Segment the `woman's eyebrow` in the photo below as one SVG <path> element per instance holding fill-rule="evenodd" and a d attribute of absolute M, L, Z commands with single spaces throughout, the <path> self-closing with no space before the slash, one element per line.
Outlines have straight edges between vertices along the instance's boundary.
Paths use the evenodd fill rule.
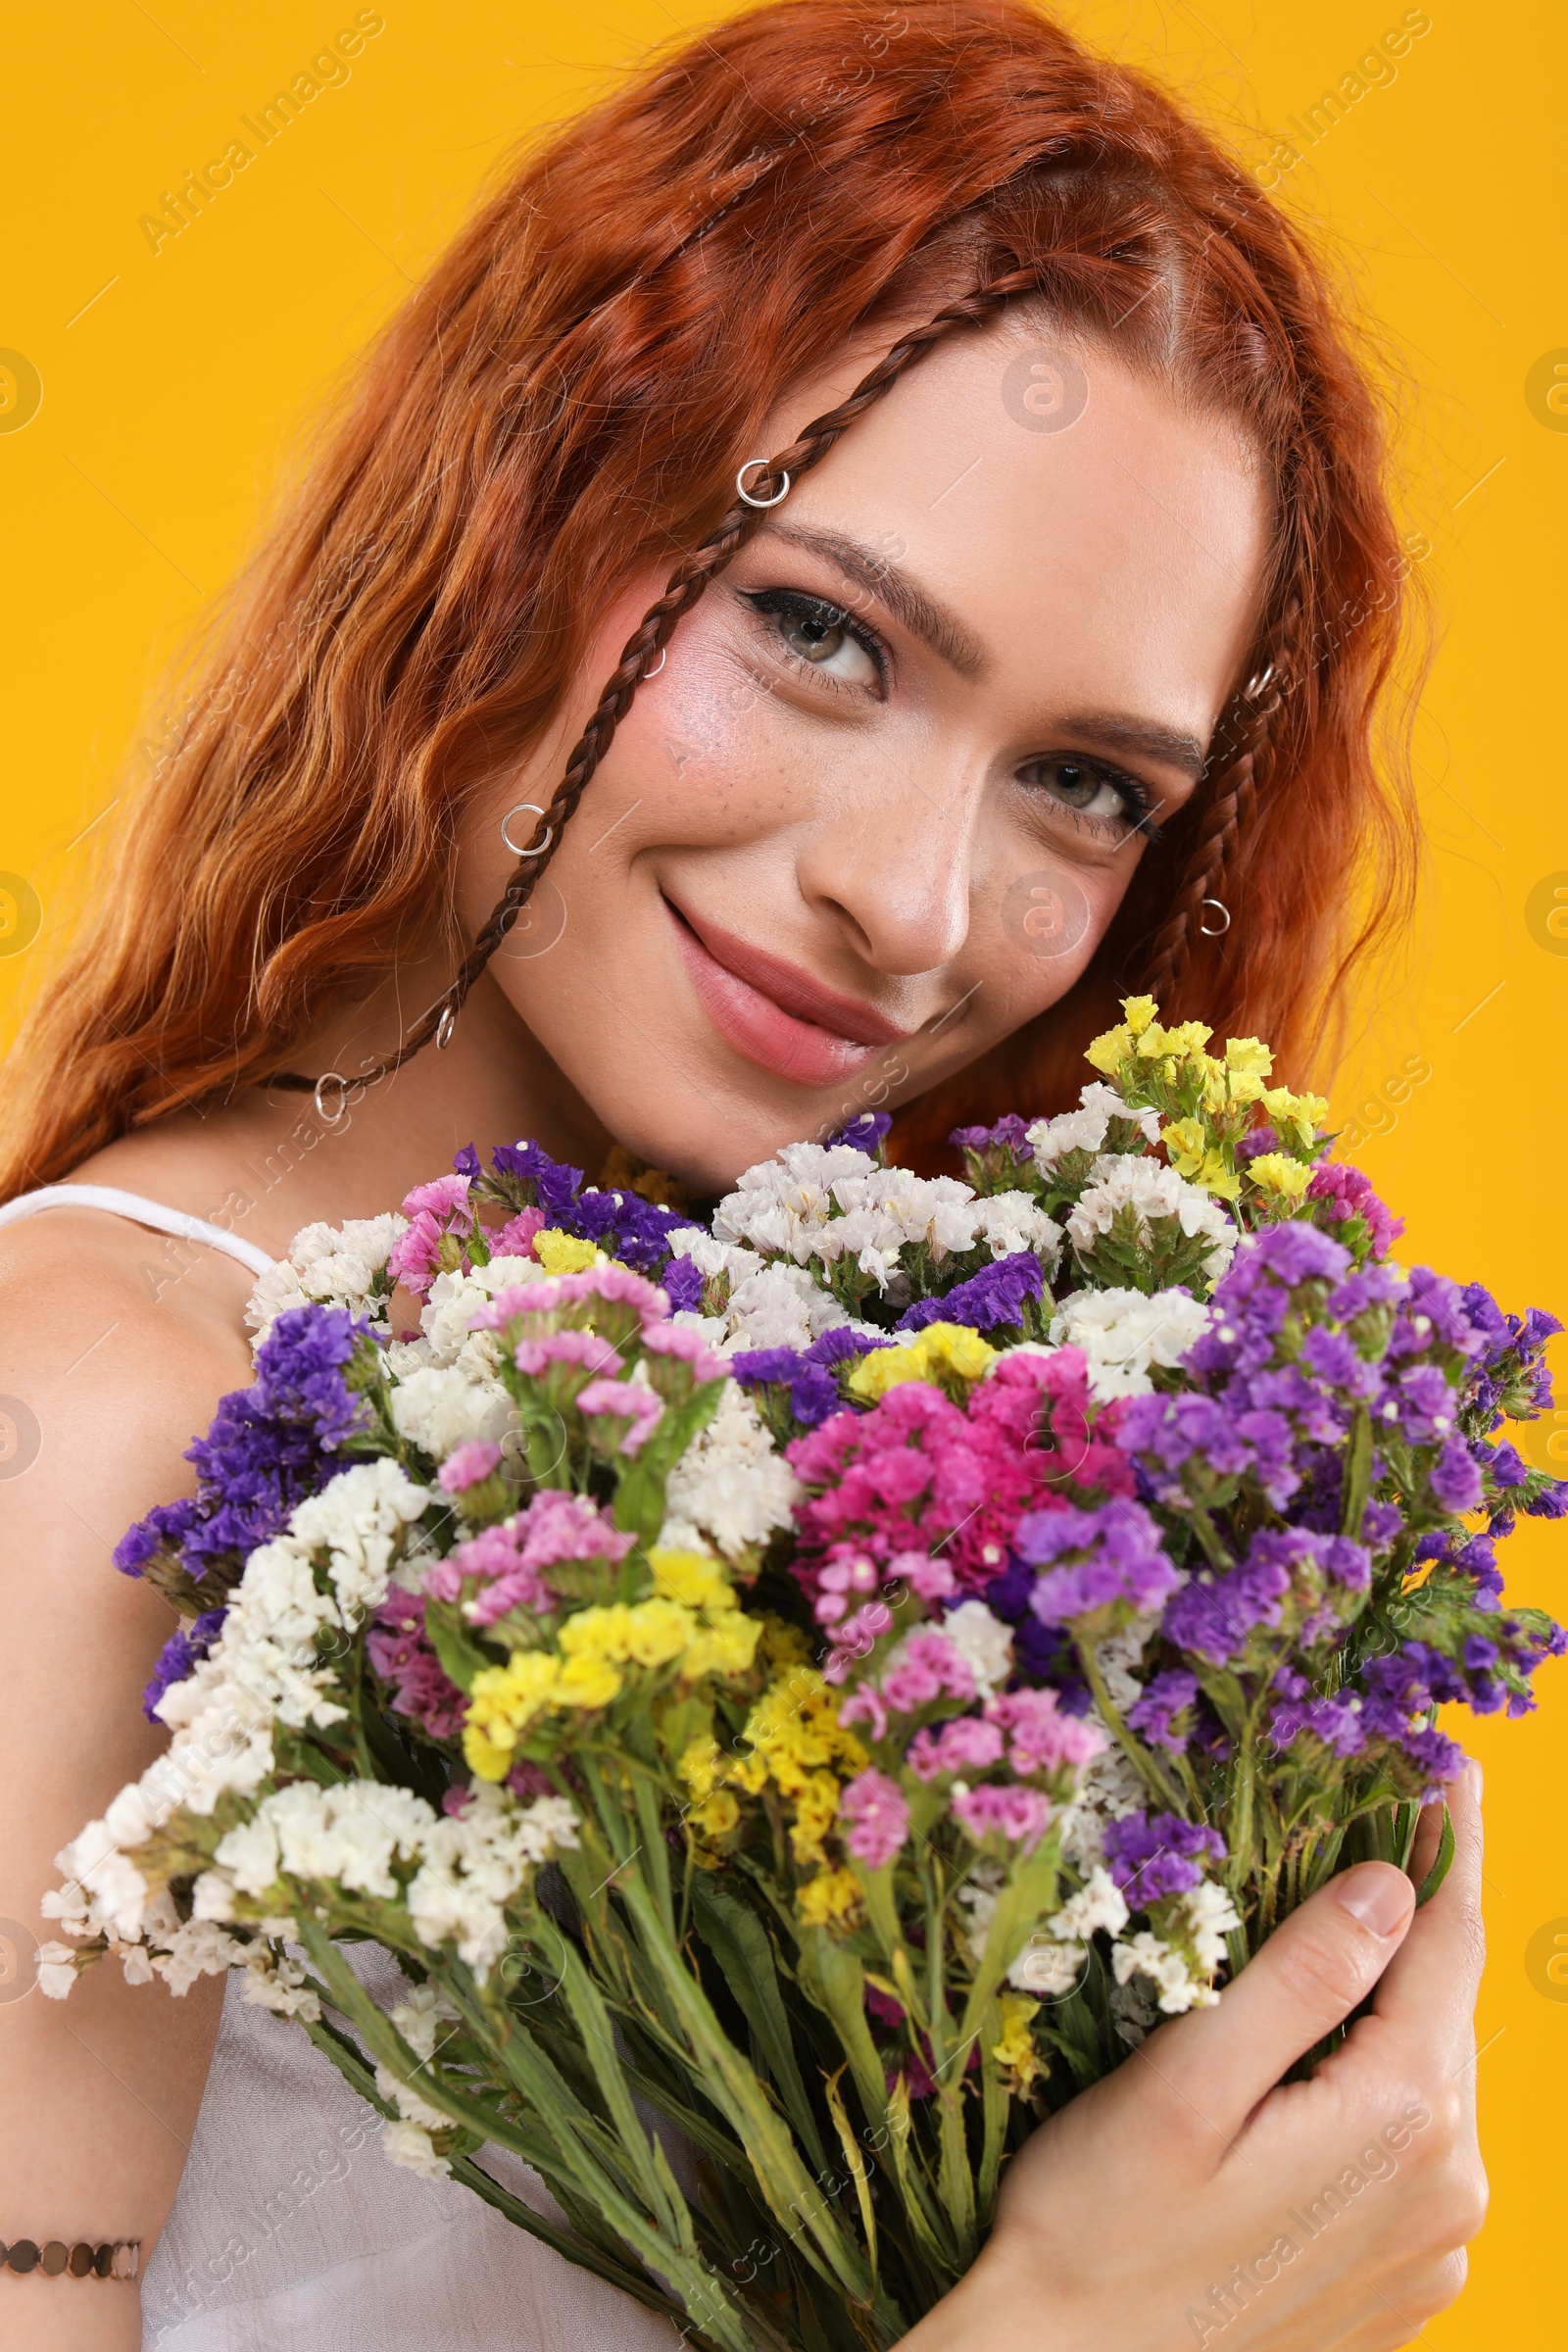
<path fill-rule="evenodd" d="M 984 648 L 962 621 L 947 607 L 923 590 L 884 554 L 847 535 L 780 522 L 769 526 L 769 535 L 839 565 L 846 588 L 859 587 L 880 603 L 963 678 L 973 682 L 982 678 L 990 665 Z M 848 610 L 855 610 L 853 599 L 846 599 Z"/>
<path fill-rule="evenodd" d="M 1200 779 L 1207 760 L 1207 745 L 1190 733 L 1154 722 L 1096 711 L 1066 711 L 1054 722 L 1063 733 L 1093 740 L 1173 767 L 1196 782 Z"/>
<path fill-rule="evenodd" d="M 926 592 L 885 555 L 847 534 L 777 522 L 766 533 L 839 566 L 845 591 L 858 586 L 878 601 L 961 676 L 974 683 L 982 679 L 991 665 L 982 644 L 952 610 Z M 1199 781 L 1207 760 L 1207 744 L 1190 733 L 1152 721 L 1098 711 L 1064 712 L 1054 722 L 1065 734 L 1090 738 L 1115 749 L 1141 755 Z M 853 599 L 846 595 L 847 608 L 854 610 Z"/>

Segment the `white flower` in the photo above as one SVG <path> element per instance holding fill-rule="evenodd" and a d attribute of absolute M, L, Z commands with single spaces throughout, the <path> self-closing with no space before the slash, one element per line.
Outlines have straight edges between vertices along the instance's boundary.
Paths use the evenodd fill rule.
<path fill-rule="evenodd" d="M 1199 1968 L 1210 1977 L 1228 1957 L 1227 1935 L 1242 1925 L 1229 1891 L 1215 1881 L 1203 1880 L 1181 1898 L 1186 1917 L 1185 1923 Z"/>
<path fill-rule="evenodd" d="M 487 1784 L 475 1789 L 463 1815 L 439 1817 L 422 1841 L 425 1861 L 407 1890 L 408 1908 L 416 1933 L 427 1946 L 455 1940 L 460 1955 L 483 1979 L 507 1946 L 508 1931 L 502 1906 L 514 1894 L 531 1867 L 577 1843 L 576 1815 L 567 1799 L 541 1796 L 521 1810 L 507 1790 Z"/>
<path fill-rule="evenodd" d="M 1102 1930 L 1116 1936 L 1126 1925 L 1130 1913 L 1121 1891 L 1102 1865 L 1095 1866 L 1086 1885 L 1047 1921 L 1051 1933 L 1062 1942 L 1086 1942 L 1095 1932 Z"/>
<path fill-rule="evenodd" d="M 177 1927 L 164 1938 L 164 1949 L 153 1953 L 150 1967 L 165 1978 L 172 1994 L 182 1995 L 201 1975 L 221 1975 L 244 1955 L 247 1947 L 228 1936 L 216 1922 L 192 1920 Z"/>
<path fill-rule="evenodd" d="M 830 1321 L 845 1319 L 845 1312 L 803 1267 L 780 1260 L 761 1265 L 732 1287 L 725 1323 L 733 1348 L 760 1349 L 783 1346 L 803 1349 L 814 1339 L 813 1319 L 822 1328 Z"/>
<path fill-rule="evenodd" d="M 264 2007 L 280 2015 L 298 2017 L 309 2024 L 320 2021 L 319 1996 L 307 1984 L 305 1969 L 296 1961 L 273 1953 L 266 1943 L 251 1944 L 244 1960 L 245 1980 L 241 1998 L 248 2004 Z"/>
<path fill-rule="evenodd" d="M 685 1256 L 691 1259 L 705 1283 L 722 1277 L 731 1289 L 760 1270 L 765 1260 L 755 1250 L 725 1241 L 702 1228 L 680 1228 L 669 1235 L 668 1244 L 672 1256 Z"/>
<path fill-rule="evenodd" d="M 1051 1176 L 1061 1156 L 1072 1150 L 1101 1152 L 1112 1116 L 1135 1121 L 1149 1144 L 1158 1141 L 1159 1119 L 1152 1109 L 1132 1109 L 1114 1088 L 1093 1081 L 1081 1089 L 1080 1109 L 1034 1122 L 1026 1132 L 1040 1173 Z"/>
<path fill-rule="evenodd" d="M 1046 1214 L 1032 1196 L 1021 1191 L 1008 1191 L 976 1200 L 973 1206 L 975 1238 L 988 1244 L 995 1258 L 1029 1250 L 1041 1257 L 1049 1273 L 1054 1272 L 1060 1255 L 1062 1234 L 1060 1226 Z"/>
<path fill-rule="evenodd" d="M 46 1997 L 60 1999 L 68 1996 L 75 1982 L 74 1956 L 72 1945 L 57 1941 L 45 1941 L 39 1945 L 37 1957 L 37 1982 L 40 1990 Z"/>
<path fill-rule="evenodd" d="M 1209 1310 L 1179 1287 L 1155 1293 L 1152 1297 L 1122 1289 L 1079 1292 L 1060 1301 L 1051 1326 L 1052 1342 L 1076 1347 L 1085 1354 L 1091 1394 L 1099 1401 L 1151 1393 L 1150 1367 L 1173 1368 L 1209 1326 Z"/>
<path fill-rule="evenodd" d="M 1211 1882 L 1201 1882 L 1169 1907 L 1167 1939 L 1145 1931 L 1113 1946 L 1112 1961 L 1117 1984 L 1124 1984 L 1136 1974 L 1149 1978 L 1157 1990 L 1159 2010 L 1167 2014 L 1182 2014 L 1194 2007 L 1214 2005 L 1219 1996 L 1208 1981 L 1227 1955 L 1226 1933 L 1241 1925 L 1227 1889 Z"/>
<path fill-rule="evenodd" d="M 920 1179 L 906 1168 L 874 1168 L 859 1154 L 859 1169 L 834 1181 L 833 1198 L 843 1213 L 826 1225 L 816 1237 L 815 1253 L 826 1262 L 848 1254 L 885 1290 L 898 1267 L 901 1250 L 906 1246 L 925 1247 L 935 1259 L 972 1249 L 976 1236 L 976 1197 L 968 1186 L 953 1178 Z"/>
<path fill-rule="evenodd" d="M 1216 1280 L 1229 1264 L 1238 1240 L 1237 1228 L 1217 1200 L 1161 1163 L 1137 1155 L 1116 1153 L 1099 1156 L 1091 1166 L 1089 1186 L 1067 1218 L 1067 1235 L 1080 1251 L 1089 1251 L 1100 1235 L 1108 1231 L 1118 1208 L 1130 1205 L 1137 1213 L 1139 1242 L 1147 1247 L 1152 1240 L 1151 1220 L 1174 1216 L 1187 1238 L 1201 1237 L 1209 1244 L 1206 1272 Z"/>
<path fill-rule="evenodd" d="M 474 1380 L 459 1368 L 429 1364 L 411 1371 L 391 1390 L 390 1406 L 394 1426 L 401 1438 L 440 1461 L 466 1442 L 482 1440 L 500 1442 L 520 1426 L 514 1403 L 501 1383 L 492 1379 Z"/>
<path fill-rule="evenodd" d="M 831 1189 L 838 1178 L 863 1173 L 868 1164 L 865 1155 L 850 1146 L 823 1147 L 800 1142 L 785 1148 L 774 1159 L 750 1167 L 739 1177 L 736 1189 L 722 1200 L 712 1221 L 712 1234 L 721 1243 L 746 1245 L 763 1254 L 784 1254 L 803 1264 L 811 1255 L 816 1238 L 829 1219 Z"/>
<path fill-rule="evenodd" d="M 400 1382 L 420 1366 L 455 1367 L 476 1381 L 493 1378 L 501 1353 L 499 1335 L 489 1330 L 475 1332 L 471 1327 L 476 1316 L 500 1291 L 548 1279 L 544 1267 L 531 1257 L 502 1255 L 469 1270 L 443 1270 L 434 1277 L 420 1311 L 418 1338 L 393 1343 L 385 1351 L 384 1362 L 391 1378 Z"/>
<path fill-rule="evenodd" d="M 1040 1997 L 1058 1998 L 1073 1991 L 1082 1980 L 1088 1950 L 1083 1944 L 1057 1941 L 1037 1933 L 1006 1971 L 1006 1982 L 1017 1989 Z"/>
<path fill-rule="evenodd" d="M 983 1601 L 968 1598 L 942 1618 L 939 1629 L 963 1658 L 974 1677 L 978 1696 L 988 1699 L 1009 1675 L 1012 1667 L 1012 1629 L 993 1614 Z"/>
<path fill-rule="evenodd" d="M 666 1487 L 666 1519 L 659 1541 L 665 1548 L 716 1549 L 732 1561 L 750 1547 L 764 1544 L 772 1531 L 789 1525 L 800 1487 L 789 1464 L 774 1447 L 752 1398 L 735 1382 L 728 1382 L 711 1420 L 671 1470 Z"/>
<path fill-rule="evenodd" d="M 385 1267 L 394 1243 L 408 1222 L 401 1214 L 391 1213 L 367 1220 L 351 1220 L 338 1229 L 321 1222 L 305 1227 L 292 1241 L 287 1253 L 257 1281 L 245 1317 L 256 1334 L 253 1346 L 261 1346 L 277 1315 L 286 1308 L 317 1302 L 344 1306 L 353 1312 L 381 1319 L 385 1308 L 369 1299 L 370 1285 Z"/>
<path fill-rule="evenodd" d="M 429 2179 L 439 2179 L 450 2175 L 450 2161 L 436 2153 L 428 2133 L 414 2122 L 386 2123 L 382 2126 L 381 2142 L 383 2153 L 393 2162 Z"/>

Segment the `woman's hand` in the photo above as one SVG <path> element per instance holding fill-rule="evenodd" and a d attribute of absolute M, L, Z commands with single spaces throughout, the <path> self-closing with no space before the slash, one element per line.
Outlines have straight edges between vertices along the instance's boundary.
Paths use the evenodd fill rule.
<path fill-rule="evenodd" d="M 1466 2246 L 1485 2217 L 1486 2183 L 1475 2133 L 1473 2007 L 1481 1966 L 1479 1766 L 1448 1792 L 1457 1844 L 1448 1879 L 1417 1917 L 1412 1881 L 1387 1864 L 1364 1864 L 1336 1879 L 1279 1930 L 1215 2006 L 1163 2025 L 1118 2071 L 1043 2127 L 1007 2168 L 995 2230 L 974 2271 L 905 2339 L 911 2352 L 1157 2352 L 1187 2346 L 1264 2352 L 1378 2352 L 1409 2342 L 1462 2288 Z M 1279 2084 L 1284 2072 L 1377 1984 L 1375 2006 L 1309 2082 Z M 1442 1812 L 1425 1815 L 1412 1870 L 1423 1877 L 1435 1851 Z"/>

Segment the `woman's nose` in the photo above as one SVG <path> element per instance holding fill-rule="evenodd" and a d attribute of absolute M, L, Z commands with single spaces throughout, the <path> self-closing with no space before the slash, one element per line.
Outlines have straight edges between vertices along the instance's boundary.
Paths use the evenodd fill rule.
<path fill-rule="evenodd" d="M 857 952 L 879 971 L 906 977 L 942 968 L 957 956 L 969 932 L 974 794 L 945 761 L 941 778 L 888 762 L 881 753 L 872 755 L 873 772 L 810 831 L 800 855 L 798 870 L 801 893 L 813 905 L 829 908 L 847 928 Z"/>

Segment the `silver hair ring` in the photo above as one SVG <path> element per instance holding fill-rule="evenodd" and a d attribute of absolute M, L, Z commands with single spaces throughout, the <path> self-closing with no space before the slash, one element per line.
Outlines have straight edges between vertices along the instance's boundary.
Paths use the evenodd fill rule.
<path fill-rule="evenodd" d="M 1212 898 L 1203 898 L 1200 904 L 1200 932 L 1206 937 L 1220 937 L 1229 931 L 1232 919 L 1229 909 L 1222 902 Z M 1212 926 L 1202 919 L 1201 909 L 1212 908 L 1223 919 Z"/>
<path fill-rule="evenodd" d="M 455 1028 L 458 1009 L 449 1002 L 443 1009 L 433 1035 L 433 1041 L 438 1051 L 444 1051 L 450 1044 Z"/>
<path fill-rule="evenodd" d="M 642 682 L 646 682 L 658 676 L 663 669 L 667 654 L 667 648 L 662 646 L 659 650 L 658 662 L 642 671 Z"/>
<path fill-rule="evenodd" d="M 313 1090 L 313 1099 L 318 1114 L 327 1126 L 335 1126 L 341 1119 L 346 1109 L 349 1082 L 334 1070 L 319 1076 Z M 323 1089 L 336 1088 L 336 1107 L 329 1111 L 322 1099 Z"/>
<path fill-rule="evenodd" d="M 1275 676 L 1275 663 L 1270 660 L 1260 671 L 1253 672 L 1243 688 L 1244 699 L 1253 701 L 1258 700 Z"/>
<path fill-rule="evenodd" d="M 782 474 L 782 485 L 772 498 L 764 499 L 752 496 L 744 486 L 744 476 L 755 467 L 770 470 L 770 461 L 764 458 L 758 458 L 747 462 L 740 469 L 736 477 L 736 491 L 741 500 L 750 507 L 760 510 L 770 509 L 781 503 L 791 487 L 791 477 L 787 471 Z"/>
<path fill-rule="evenodd" d="M 501 838 L 510 852 L 518 858 L 542 856 L 552 842 L 554 827 L 547 827 L 545 841 L 533 849 L 520 847 L 513 841 L 509 829 L 512 817 L 525 811 L 542 818 L 547 812 L 537 805 L 519 803 L 508 811 L 501 824 Z"/>

